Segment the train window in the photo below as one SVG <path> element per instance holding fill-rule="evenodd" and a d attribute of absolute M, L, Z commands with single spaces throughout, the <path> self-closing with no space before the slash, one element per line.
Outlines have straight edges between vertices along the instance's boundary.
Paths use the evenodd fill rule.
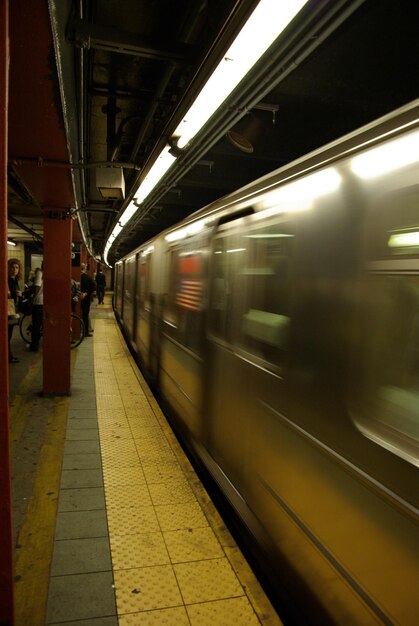
<path fill-rule="evenodd" d="M 192 245 L 189 251 L 184 247 L 180 249 L 172 249 L 170 253 L 168 294 L 165 309 L 165 319 L 169 326 L 167 332 L 183 345 L 195 352 L 200 353 L 202 331 L 203 289 L 204 284 L 203 275 L 203 259 L 201 250 L 196 248 Z"/>
<path fill-rule="evenodd" d="M 363 339 L 361 398 L 362 424 L 366 433 L 391 449 L 405 451 L 409 457 L 416 448 L 415 456 L 418 461 L 419 421 L 419 275 L 370 275 L 367 284 L 367 293 L 374 294 L 374 301 L 369 302 L 365 315 Z"/>
<path fill-rule="evenodd" d="M 122 296 L 122 284 L 123 266 L 121 262 L 116 265 L 115 280 L 115 306 L 118 312 L 121 314 Z"/>
<path fill-rule="evenodd" d="M 150 265 L 150 261 L 149 257 L 142 257 L 140 265 L 140 307 L 142 310 L 150 308 L 149 295 L 149 283 Z"/>
<path fill-rule="evenodd" d="M 365 309 L 362 316 L 361 367 L 356 417 L 356 423 L 366 435 L 411 462 L 419 464 L 419 206 L 419 193 L 400 194 L 370 211 L 365 225 L 367 265 L 367 273 L 365 279 Z"/>
<path fill-rule="evenodd" d="M 229 237 L 215 238 L 212 257 L 212 272 L 210 296 L 210 312 L 209 325 L 211 332 L 220 338 L 231 343 L 233 303 L 234 299 L 233 295 L 234 291 L 233 285 L 242 261 L 244 250 L 240 248 L 240 245 L 236 245 L 234 237 Z"/>
<path fill-rule="evenodd" d="M 279 366 L 283 365 L 288 343 L 291 309 L 291 263 L 295 234 L 291 225 L 283 223 L 255 229 L 248 232 L 243 238 L 246 255 L 246 264 L 240 267 L 236 282 L 240 286 L 242 309 L 238 326 L 239 330 L 238 341 L 239 346 L 265 361 Z"/>
<path fill-rule="evenodd" d="M 170 324 L 176 326 L 178 325 L 178 312 L 176 304 L 176 295 L 177 251 L 172 249 L 168 253 L 168 270 L 166 274 L 168 277 L 168 283 L 166 287 L 167 293 L 167 299 L 166 297 L 164 316 L 166 321 Z"/>

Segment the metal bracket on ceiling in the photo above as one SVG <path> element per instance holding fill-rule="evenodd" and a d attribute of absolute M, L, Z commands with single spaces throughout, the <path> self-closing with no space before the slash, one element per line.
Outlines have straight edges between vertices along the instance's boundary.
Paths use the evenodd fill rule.
<path fill-rule="evenodd" d="M 209 168 L 209 172 L 212 173 L 212 169 L 215 161 L 202 159 L 195 164 L 198 165 L 205 166 Z"/>
<path fill-rule="evenodd" d="M 166 192 L 176 194 L 179 199 L 180 199 L 182 194 L 182 190 L 175 187 L 171 187 L 173 188 L 168 189 L 168 191 Z"/>
<path fill-rule="evenodd" d="M 51 219 L 62 221 L 64 221 L 71 218 L 72 217 L 71 212 L 70 210 L 62 210 L 64 211 L 56 210 L 45 210 L 44 213 L 44 217 Z"/>
<path fill-rule="evenodd" d="M 175 61 L 184 62 L 191 57 L 192 46 L 184 43 L 179 43 L 165 48 L 161 45 L 153 42 L 143 36 L 126 32 L 122 32 L 114 28 L 95 25 L 79 19 L 70 21 L 67 31 L 67 40 L 73 43 L 78 47 L 84 49 L 99 49 L 151 59 L 175 62 Z"/>
<path fill-rule="evenodd" d="M 275 124 L 276 122 L 276 113 L 277 113 L 279 109 L 279 105 L 264 103 L 263 104 L 262 102 L 258 104 L 253 106 L 253 109 L 256 109 L 271 112 L 272 114 L 272 123 Z"/>
<path fill-rule="evenodd" d="M 231 110 L 240 113 L 251 113 L 252 110 L 258 110 L 267 111 L 272 113 L 272 123 L 275 124 L 276 122 L 276 114 L 280 108 L 279 105 L 260 102 L 260 103 L 256 104 L 251 107 L 232 107 Z"/>

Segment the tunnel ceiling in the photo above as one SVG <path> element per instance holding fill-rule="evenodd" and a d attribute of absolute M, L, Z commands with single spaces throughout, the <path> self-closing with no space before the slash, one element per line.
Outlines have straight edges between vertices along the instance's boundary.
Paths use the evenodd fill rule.
<path fill-rule="evenodd" d="M 215 66 L 257 2 L 247 0 L 94 0 L 45 0 L 45 19 L 38 14 L 33 32 L 46 28 L 41 19 L 49 21 L 50 41 L 45 61 L 53 104 L 57 110 L 56 132 L 65 137 L 68 155 L 53 151 L 41 136 L 30 145 L 17 141 L 26 121 L 15 116 L 9 126 L 11 157 L 26 156 L 26 162 L 9 159 L 9 218 L 9 228 L 17 228 L 16 219 L 42 237 L 42 209 L 46 202 L 45 185 L 39 185 L 40 169 L 66 177 L 57 191 L 57 201 L 77 215 L 93 254 L 100 256 L 115 223 L 155 157 L 167 141 Z M 318 147 L 418 97 L 419 51 L 415 3 L 396 3 L 392 0 L 312 0 L 215 116 L 212 124 L 177 161 L 170 180 L 149 197 L 111 249 L 110 260 L 114 261 L 165 228 L 216 199 Z M 125 198 L 105 197 L 98 188 L 97 172 L 110 169 L 124 176 Z M 253 123 L 252 153 L 241 151 L 228 140 L 226 132 L 243 119 Z M 11 9 L 12 52 L 25 36 L 22 24 L 32 18 L 27 7 L 16 16 L 17 6 L 30 6 L 18 1 Z M 61 191 L 70 179 L 73 192 L 71 201 Z M 20 97 L 12 78 L 11 105 Z M 20 68 L 23 73 L 33 71 L 30 65 Z M 32 133 L 35 122 L 26 130 Z M 22 238 L 30 236 L 22 229 Z"/>

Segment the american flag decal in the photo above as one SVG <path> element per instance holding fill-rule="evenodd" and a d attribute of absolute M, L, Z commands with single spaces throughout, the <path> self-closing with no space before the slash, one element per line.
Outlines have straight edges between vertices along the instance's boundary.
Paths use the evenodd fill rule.
<path fill-rule="evenodd" d="M 183 308 L 194 311 L 199 311 L 200 307 L 202 292 L 202 281 L 198 279 L 181 279 L 180 288 L 176 297 L 176 303 Z"/>

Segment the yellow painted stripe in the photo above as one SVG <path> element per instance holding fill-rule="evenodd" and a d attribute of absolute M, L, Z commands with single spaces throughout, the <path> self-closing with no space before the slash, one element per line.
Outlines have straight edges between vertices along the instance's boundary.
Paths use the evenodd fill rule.
<path fill-rule="evenodd" d="M 44 626 L 45 619 L 56 517 L 59 487 L 69 400 L 68 398 L 56 398 L 51 418 L 52 427 L 48 430 L 38 463 L 38 470 L 33 492 L 17 542 L 19 547 L 15 551 L 15 626 Z M 31 410 L 27 405 L 26 410 Z"/>
<path fill-rule="evenodd" d="M 28 372 L 19 385 L 19 389 L 14 396 L 10 406 L 10 438 L 12 451 L 21 438 L 27 419 L 30 415 L 30 411 L 27 410 L 28 396 L 33 395 L 37 380 L 41 378 L 42 362 L 42 358 L 40 354 L 39 356 L 30 368 Z"/>
<path fill-rule="evenodd" d="M 165 623 L 189 624 L 197 618 L 202 626 L 224 623 L 270 626 L 280 626 L 281 622 L 189 462 L 128 350 L 116 325 L 109 320 L 96 319 L 94 342 L 95 376 L 99 433 L 118 616 L 120 626 L 128 626 L 135 622 L 154 625 Z M 137 586 L 141 593 L 132 595 Z"/>
<path fill-rule="evenodd" d="M 25 517 L 17 539 L 15 553 L 15 626 L 44 626 L 45 622 L 49 583 L 62 463 L 69 403 L 69 397 L 49 397 L 47 406 L 53 405 L 46 434 L 37 465 L 37 474 Z M 15 443 L 21 437 L 27 419 L 33 415 L 33 403 L 34 381 L 37 374 L 36 367 L 42 364 L 42 359 L 31 370 L 25 380 L 11 412 L 16 424 L 12 430 Z M 72 367 L 74 367 L 76 354 L 72 355 Z M 14 413 L 19 409 L 19 417 Z"/>

